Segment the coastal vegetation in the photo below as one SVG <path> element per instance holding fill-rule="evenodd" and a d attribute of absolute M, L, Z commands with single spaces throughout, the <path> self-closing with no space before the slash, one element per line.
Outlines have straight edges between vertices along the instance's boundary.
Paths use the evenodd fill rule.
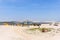
<path fill-rule="evenodd" d="M 27 30 L 32 31 L 36 31 L 37 30 L 41 32 L 49 32 L 55 29 L 52 28 L 31 28 Z"/>

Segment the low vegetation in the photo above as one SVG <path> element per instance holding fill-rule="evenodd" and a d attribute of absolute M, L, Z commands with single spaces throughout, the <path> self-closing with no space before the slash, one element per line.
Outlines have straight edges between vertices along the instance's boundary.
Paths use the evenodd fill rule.
<path fill-rule="evenodd" d="M 39 30 L 41 32 L 51 32 L 49 31 L 53 30 L 53 28 L 32 28 L 27 30 L 34 31 Z"/>

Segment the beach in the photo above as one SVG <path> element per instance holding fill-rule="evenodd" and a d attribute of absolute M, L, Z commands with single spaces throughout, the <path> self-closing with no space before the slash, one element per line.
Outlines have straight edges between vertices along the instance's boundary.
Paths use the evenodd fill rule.
<path fill-rule="evenodd" d="M 9 26 L 11 25 L 7 26 L 1 25 L 0 28 L 0 40 L 60 40 L 60 31 L 56 30 L 49 32 L 45 33 L 41 33 L 37 31 L 35 35 L 34 33 L 32 34 L 27 33 L 26 29 L 30 29 L 28 27 L 24 27 L 16 26 Z"/>

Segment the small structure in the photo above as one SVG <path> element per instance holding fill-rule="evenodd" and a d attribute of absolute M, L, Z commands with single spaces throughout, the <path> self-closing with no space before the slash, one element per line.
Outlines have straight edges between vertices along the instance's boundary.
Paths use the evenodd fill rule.
<path fill-rule="evenodd" d="M 47 28 L 51 25 L 48 24 L 41 24 L 40 28 Z"/>
<path fill-rule="evenodd" d="M 23 26 L 28 27 L 33 24 L 31 21 L 25 21 L 20 24 L 22 24 L 22 28 Z"/>
<path fill-rule="evenodd" d="M 52 23 L 50 22 L 42 22 L 40 28 L 47 28 L 51 27 Z"/>

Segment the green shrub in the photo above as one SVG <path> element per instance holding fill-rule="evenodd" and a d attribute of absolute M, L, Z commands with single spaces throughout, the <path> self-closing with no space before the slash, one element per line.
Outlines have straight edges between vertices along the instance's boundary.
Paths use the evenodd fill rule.
<path fill-rule="evenodd" d="M 45 32 L 51 32 L 49 31 L 53 30 L 53 28 L 32 28 L 27 30 L 33 31 L 40 30 L 38 31 Z"/>

